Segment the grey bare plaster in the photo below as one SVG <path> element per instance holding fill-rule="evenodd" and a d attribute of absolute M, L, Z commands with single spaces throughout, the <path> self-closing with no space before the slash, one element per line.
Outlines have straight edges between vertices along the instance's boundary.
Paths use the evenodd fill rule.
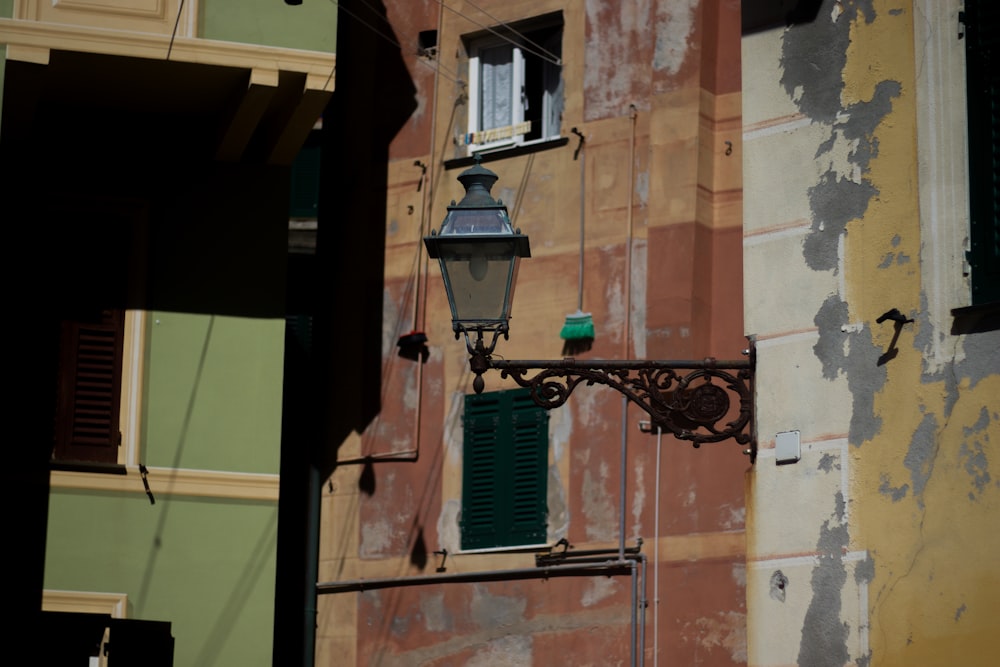
<path fill-rule="evenodd" d="M 896 487 L 891 486 L 889 478 L 885 472 L 880 475 L 879 493 L 889 496 L 893 502 L 897 502 L 903 498 L 904 498 L 909 488 L 909 484 L 903 484 L 902 486 Z"/>
<path fill-rule="evenodd" d="M 980 416 L 976 423 L 969 427 L 963 427 L 964 437 L 972 442 L 963 442 L 959 450 L 959 454 L 964 463 L 964 468 L 971 478 L 977 492 L 981 494 L 992 481 L 985 449 L 979 439 L 971 439 L 974 434 L 984 431 L 989 422 L 989 413 L 985 405 L 981 410 Z M 969 493 L 970 499 L 975 500 L 975 494 Z M 983 439 L 989 438 L 983 433 Z"/>
<path fill-rule="evenodd" d="M 990 421 L 989 411 L 984 405 L 976 422 L 969 426 L 963 426 L 963 435 L 967 438 L 971 435 L 984 430 L 988 425 Z"/>
<path fill-rule="evenodd" d="M 832 526 L 829 519 L 823 523 L 817 545 L 819 562 L 812 571 L 811 584 L 813 594 L 804 620 L 797 664 L 812 667 L 841 667 L 850 661 L 847 643 L 849 632 L 848 625 L 841 620 L 842 593 L 847 580 L 847 573 L 842 554 L 848 543 L 848 529 L 839 516 Z M 838 508 L 843 506 L 843 497 L 839 492 Z"/>
<path fill-rule="evenodd" d="M 838 253 L 839 239 L 850 221 L 862 217 L 868 206 L 869 200 L 877 194 L 877 190 L 867 181 L 857 183 L 839 176 L 832 171 L 827 171 L 817 184 L 809 189 L 809 197 L 813 220 L 811 233 L 807 236 L 803 244 L 803 254 L 808 266 L 815 271 L 836 270 L 838 266 Z"/>
<path fill-rule="evenodd" d="M 986 377 L 1000 373 L 1000 330 L 964 336 L 962 342 L 965 353 L 965 359 L 956 365 L 956 374 L 960 377 L 969 378 L 971 390 L 978 382 Z"/>
<path fill-rule="evenodd" d="M 869 327 L 866 323 L 861 331 L 853 333 L 844 333 L 840 327 L 848 323 L 847 305 L 836 295 L 831 295 L 824 302 L 814 319 L 820 337 L 812 349 L 822 364 L 823 376 L 829 380 L 836 379 L 841 372 L 845 372 L 853 399 L 848 441 L 856 447 L 878 435 L 883 420 L 874 413 L 874 397 L 886 383 L 887 369 L 877 363 L 882 351 L 871 342 Z"/>
<path fill-rule="evenodd" d="M 830 472 L 841 469 L 839 458 L 828 453 L 824 453 L 818 465 L 818 469 L 824 472 Z"/>
<path fill-rule="evenodd" d="M 866 557 L 856 563 L 854 571 L 855 582 L 860 586 L 869 584 L 874 578 L 874 562 L 869 552 Z"/>
<path fill-rule="evenodd" d="M 826 0 L 815 21 L 795 26 L 784 33 L 780 63 L 782 71 L 781 83 L 790 97 L 794 99 L 802 112 L 815 121 L 833 123 L 840 108 L 840 95 L 844 86 L 842 74 L 846 61 L 846 54 L 849 43 L 849 20 L 845 13 L 836 21 L 829 21 L 830 0 Z"/>
<path fill-rule="evenodd" d="M 848 323 L 848 313 L 847 304 L 835 295 L 831 295 L 824 302 L 813 320 L 818 329 L 819 337 L 813 348 L 815 354 L 821 362 L 823 377 L 828 380 L 836 379 L 843 365 L 845 340 L 846 336 L 841 330 L 841 325 Z"/>
<path fill-rule="evenodd" d="M 892 108 L 893 98 L 900 96 L 901 86 L 897 81 L 884 80 L 877 83 L 872 99 L 843 107 L 841 99 L 852 22 L 857 19 L 870 23 L 876 18 L 871 0 L 825 0 L 815 21 L 787 29 L 782 38 L 781 83 L 802 113 L 812 120 L 831 126 L 831 138 L 821 144 L 817 157 L 833 149 L 837 133 L 855 144 L 849 159 L 862 175 L 859 182 L 830 170 L 823 174 L 808 193 L 812 215 L 812 230 L 803 243 L 803 255 L 809 267 L 817 271 L 837 271 L 840 263 L 839 243 L 848 223 L 863 218 L 878 191 L 866 177 L 871 159 L 878 154 L 878 142 L 873 133 Z M 878 433 L 882 421 L 873 412 L 874 395 L 884 384 L 887 370 L 876 363 L 882 351 L 872 346 L 868 328 L 853 335 L 848 346 L 840 326 L 848 324 L 847 305 L 840 301 L 843 295 L 833 295 L 824 302 L 815 318 L 821 338 L 813 349 L 823 365 L 824 378 L 833 379 L 842 371 L 847 371 L 849 388 L 854 398 L 849 441 L 858 446 Z M 835 3 L 840 11 L 834 12 Z"/>
<path fill-rule="evenodd" d="M 910 473 L 914 496 L 922 509 L 923 505 L 922 495 L 927 482 L 933 470 L 937 448 L 936 443 L 936 435 L 938 428 L 937 418 L 934 414 L 928 413 L 923 417 L 912 438 L 903 462 Z"/>

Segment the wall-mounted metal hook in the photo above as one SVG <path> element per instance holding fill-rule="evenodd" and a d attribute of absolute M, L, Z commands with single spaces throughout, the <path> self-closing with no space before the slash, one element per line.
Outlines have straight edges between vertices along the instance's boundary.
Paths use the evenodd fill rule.
<path fill-rule="evenodd" d="M 448 555 L 447 549 L 442 549 L 433 553 L 442 557 L 440 563 L 436 569 L 436 571 L 440 573 L 446 571 L 445 563 Z"/>
<path fill-rule="evenodd" d="M 912 323 L 914 320 L 905 316 L 898 308 L 892 308 L 877 318 L 876 322 L 880 324 L 888 320 L 893 321 L 894 330 L 894 334 L 887 350 L 881 355 L 877 361 L 877 365 L 883 365 L 897 356 L 899 351 L 896 345 L 901 331 L 904 324 Z"/>
<path fill-rule="evenodd" d="M 155 504 L 155 499 L 151 490 L 147 477 L 148 473 L 148 469 L 144 465 L 140 463 L 139 465 L 139 469 L 143 485 L 144 485 L 145 491 L 150 501 L 151 505 Z"/>
<path fill-rule="evenodd" d="M 419 160 L 415 160 L 413 165 L 421 168 L 421 175 L 418 181 L 417 192 L 421 191 L 424 180 L 426 175 L 427 167 L 428 166 Z"/>
<path fill-rule="evenodd" d="M 576 161 L 585 141 L 584 135 L 575 127 L 571 128 L 571 132 L 579 137 L 579 142 L 574 152 L 573 158 L 575 162 Z"/>
<path fill-rule="evenodd" d="M 877 318 L 876 322 L 880 324 L 887 320 L 891 320 L 900 324 L 910 323 L 915 320 L 908 318 L 896 308 L 892 308 Z"/>

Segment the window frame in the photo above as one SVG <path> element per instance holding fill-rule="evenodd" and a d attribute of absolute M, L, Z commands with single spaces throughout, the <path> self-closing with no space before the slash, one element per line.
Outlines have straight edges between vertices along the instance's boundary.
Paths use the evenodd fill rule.
<path fill-rule="evenodd" d="M 564 25 L 561 13 L 528 20 L 502 32 L 496 30 L 465 37 L 468 54 L 468 111 L 466 124 L 465 145 L 469 154 L 512 147 L 527 146 L 551 141 L 561 136 L 561 122 L 550 123 L 554 113 L 553 104 L 560 107 L 558 116 L 561 120 L 561 109 L 565 99 L 561 46 Z M 541 99 L 541 124 L 536 138 L 527 139 L 533 128 L 527 132 L 480 143 L 472 141 L 476 134 L 485 130 L 480 127 L 480 117 L 483 105 L 481 53 L 505 44 L 510 44 L 512 76 L 510 98 L 511 106 L 510 128 L 516 128 L 525 122 L 526 99 L 530 92 L 524 90 L 529 78 L 528 66 L 543 68 L 539 74 L 542 82 Z M 560 64 L 556 65 L 536 55 L 531 59 L 524 54 L 538 49 L 532 44 L 534 35 L 545 30 L 555 30 L 558 35 Z M 545 89 L 546 76 L 557 76 L 557 83 L 552 93 Z"/>
<path fill-rule="evenodd" d="M 461 512 L 459 523 L 462 552 L 487 551 L 544 546 L 547 538 L 548 505 L 549 411 L 535 405 L 527 388 L 510 390 L 466 395 L 463 416 L 463 447 Z"/>
<path fill-rule="evenodd" d="M 55 444 L 56 432 L 53 433 L 53 451 L 50 457 L 50 466 L 53 471 L 68 471 L 125 474 L 127 467 L 136 467 L 139 461 L 139 444 L 141 428 L 142 375 L 144 371 L 143 352 L 148 313 L 143 310 L 126 309 L 122 311 L 123 325 L 118 333 L 120 350 L 120 355 L 115 382 L 118 392 L 117 420 L 119 441 L 115 449 L 115 461 L 101 462 L 63 458 L 57 455 Z M 64 370 L 59 368 L 57 382 L 64 382 L 70 379 L 63 377 Z M 55 430 L 63 428 L 58 422 L 61 418 L 60 411 L 57 407 Z M 73 370 L 66 368 L 65 373 Z M 65 353 L 60 349 L 60 356 Z"/>

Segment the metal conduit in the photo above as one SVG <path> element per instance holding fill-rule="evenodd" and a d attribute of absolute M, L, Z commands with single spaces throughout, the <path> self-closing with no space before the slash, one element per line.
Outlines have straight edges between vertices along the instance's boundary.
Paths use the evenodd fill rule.
<path fill-rule="evenodd" d="M 540 566 L 545 565 L 584 561 L 589 562 L 608 559 L 593 559 L 588 557 L 601 556 L 609 556 L 619 554 L 618 548 L 613 549 L 589 549 L 558 552 L 553 552 L 536 555 L 536 564 Z M 624 548 L 625 555 L 635 555 L 640 554 L 643 541 L 638 537 L 636 546 Z"/>
<path fill-rule="evenodd" d="M 629 574 L 631 581 L 630 627 L 630 666 L 636 667 L 638 658 L 638 667 L 643 667 L 645 663 L 645 611 L 647 600 L 645 592 L 647 561 L 646 555 L 638 553 L 640 546 L 629 548 L 629 555 L 623 560 L 600 559 L 600 552 L 605 551 L 613 554 L 614 550 L 588 550 L 593 554 L 570 563 L 515 569 L 446 574 L 351 580 L 340 582 L 316 583 L 316 595 L 323 595 L 401 587 L 450 583 L 465 583 L 527 579 L 542 579 L 599 574 L 609 576 Z M 641 563 L 641 573 L 637 570 Z"/>
<path fill-rule="evenodd" d="M 615 574 L 623 574 L 629 572 L 633 566 L 633 561 L 628 559 L 624 561 L 607 560 L 601 563 L 554 565 L 541 567 L 444 574 L 351 580 L 340 582 L 321 582 L 316 584 L 316 593 L 322 595 L 400 587 L 449 583 L 511 580 L 518 579 L 543 579 L 561 576 L 572 576 L 598 573 Z"/>

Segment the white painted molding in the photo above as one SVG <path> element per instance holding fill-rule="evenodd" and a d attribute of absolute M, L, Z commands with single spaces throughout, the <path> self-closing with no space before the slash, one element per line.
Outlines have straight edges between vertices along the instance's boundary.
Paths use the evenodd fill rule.
<path fill-rule="evenodd" d="M 246 473 L 147 467 L 147 479 L 154 497 L 159 498 L 178 496 L 277 501 L 279 488 L 279 474 Z M 145 495 L 142 477 L 137 466 L 127 466 L 127 475 L 64 471 L 51 471 L 50 476 L 50 487 L 55 488 L 100 491 Z"/>
<path fill-rule="evenodd" d="M 42 608 L 45 611 L 107 614 L 114 618 L 127 618 L 127 595 L 123 593 L 90 592 L 59 590 L 43 590 Z"/>
<path fill-rule="evenodd" d="M 15 0 L 13 16 L 18 19 L 79 25 L 109 26 L 117 29 L 164 34 L 172 34 L 176 28 L 178 36 L 192 37 L 196 35 L 197 21 L 199 14 L 199 0 L 116 0 Z"/>
<path fill-rule="evenodd" d="M 32 55 L 28 62 L 36 62 L 41 49 L 64 50 L 131 57 L 165 59 L 169 50 L 171 61 L 255 69 L 298 72 L 307 74 L 305 89 L 326 92 L 334 90 L 336 54 L 287 48 L 183 37 L 176 38 L 171 46 L 170 36 L 119 30 L 0 18 L 0 44 L 8 44 L 7 59 L 19 60 L 23 53 Z"/>

